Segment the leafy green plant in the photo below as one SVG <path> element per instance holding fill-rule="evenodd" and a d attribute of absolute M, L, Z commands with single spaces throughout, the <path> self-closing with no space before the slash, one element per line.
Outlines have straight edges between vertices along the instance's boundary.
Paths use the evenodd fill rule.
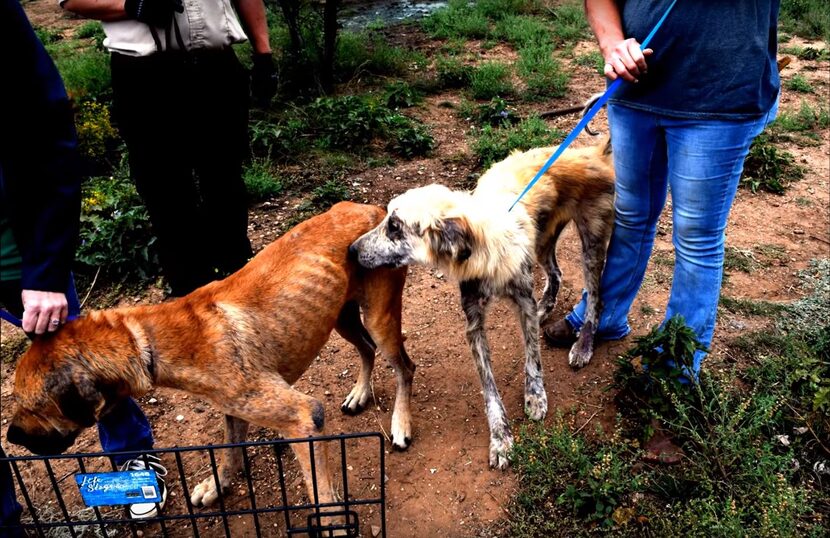
<path fill-rule="evenodd" d="M 481 130 L 479 135 L 472 144 L 474 153 L 483 167 L 488 167 L 493 163 L 501 160 L 514 150 L 525 150 L 535 147 L 549 146 L 564 139 L 564 133 L 556 129 L 549 129 L 546 123 L 537 117 L 531 117 L 509 128 L 496 128 L 489 126 L 484 126 Z"/>
<path fill-rule="evenodd" d="M 554 59 L 552 47 L 548 46 L 541 46 L 532 48 L 524 48 L 519 51 L 519 60 L 517 64 L 517 71 L 527 87 L 524 95 L 531 99 L 558 97 L 564 96 L 568 86 L 569 76 L 562 70 L 558 61 Z"/>
<path fill-rule="evenodd" d="M 259 158 L 255 158 L 243 169 L 243 178 L 249 198 L 254 201 L 259 201 L 274 197 L 282 192 L 284 185 L 280 177 L 275 173 L 268 160 Z"/>
<path fill-rule="evenodd" d="M 330 179 L 323 184 L 312 191 L 311 203 L 318 208 L 324 209 L 341 201 L 347 200 L 351 197 L 348 188 L 342 183 L 335 179 Z"/>
<path fill-rule="evenodd" d="M 434 140 L 427 128 L 422 125 L 415 124 L 410 118 L 400 115 L 393 115 L 386 119 L 386 125 L 390 135 L 389 137 L 388 148 L 398 155 L 408 158 L 427 154 L 434 146 Z"/>
<path fill-rule="evenodd" d="M 59 32 L 50 28 L 44 27 L 38 25 L 34 25 L 33 28 L 37 37 L 44 45 L 48 45 L 59 41 L 63 39 L 63 35 Z"/>
<path fill-rule="evenodd" d="M 308 143 L 304 133 L 310 129 L 302 118 L 290 118 L 278 123 L 265 120 L 260 120 L 249 123 L 249 132 L 251 148 L 254 155 L 265 158 L 276 158 L 292 160 L 307 149 Z"/>
<path fill-rule="evenodd" d="M 111 93 L 111 78 L 108 54 L 103 51 L 91 47 L 85 49 L 74 46 L 67 46 L 54 51 L 50 51 L 63 80 L 68 93 L 73 98 L 77 100 L 96 100 L 102 102 L 109 100 Z"/>
<path fill-rule="evenodd" d="M 473 97 L 477 99 L 491 99 L 495 97 L 510 95 L 514 90 L 512 83 L 510 79 L 511 71 L 509 66 L 505 64 L 497 62 L 485 62 L 473 71 L 470 86 L 470 90 Z"/>
<path fill-rule="evenodd" d="M 798 92 L 803 93 L 811 93 L 815 91 L 812 86 L 802 74 L 796 74 L 788 80 L 785 84 L 787 89 Z"/>
<path fill-rule="evenodd" d="M 417 105 L 422 99 L 422 94 L 404 81 L 398 81 L 387 85 L 384 94 L 385 105 L 391 109 L 407 108 Z"/>
<path fill-rule="evenodd" d="M 463 110 L 466 114 L 465 117 L 471 117 L 480 125 L 488 125 L 494 127 L 508 127 L 521 121 L 516 112 L 503 98 L 495 97 L 487 103 L 481 104 L 476 106 L 474 111 Z"/>
<path fill-rule="evenodd" d="M 75 258 L 81 266 L 82 271 L 93 272 L 99 267 L 105 275 L 112 277 L 150 278 L 158 274 L 159 268 L 155 244 L 156 239 L 152 232 L 148 213 L 127 174 L 126 169 L 122 168 L 113 176 L 91 178 L 84 184 L 82 194 L 82 211 L 80 223 L 80 242 Z"/>
<path fill-rule="evenodd" d="M 747 187 L 753 192 L 764 190 L 776 194 L 783 194 L 791 181 L 802 177 L 803 173 L 800 167 L 794 164 L 794 158 L 789 152 L 776 148 L 770 141 L 768 135 L 762 134 L 756 138 L 745 161 L 741 185 Z"/>

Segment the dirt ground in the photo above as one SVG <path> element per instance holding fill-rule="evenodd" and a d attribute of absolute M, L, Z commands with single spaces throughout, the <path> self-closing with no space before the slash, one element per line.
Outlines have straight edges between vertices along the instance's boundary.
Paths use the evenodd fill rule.
<path fill-rule="evenodd" d="M 456 285 L 434 270 L 411 268 L 405 293 L 404 318 L 408 353 L 417 364 L 412 405 L 415 437 L 407 452 L 386 452 L 387 500 L 386 515 L 388 536 L 480 536 L 493 521 L 509 516 L 508 503 L 517 486 L 515 473 L 489 470 L 487 463 L 488 431 L 479 382 L 464 336 L 464 325 Z M 783 145 L 805 169 L 805 178 L 794 183 L 783 196 L 740 190 L 731 215 L 726 245 L 754 253 L 762 265 L 750 273 L 730 271 L 722 293 L 734 298 L 789 302 L 806 293 L 797 286 L 797 272 L 807 267 L 810 260 L 830 256 L 830 131 L 824 129 L 816 146 Z M 654 257 L 630 316 L 633 334 L 622 341 L 600 345 L 591 364 L 577 372 L 567 365 L 567 351 L 541 346 L 551 416 L 559 412 L 569 416 L 575 427 L 592 432 L 596 424 L 612 425 L 616 413 L 608 387 L 614 370 L 614 360 L 633 340 L 662 320 L 671 280 L 671 221 L 669 207 L 661 219 Z M 474 164 L 468 144 L 470 125 L 445 106 L 459 103 L 460 95 L 455 92 L 429 96 L 421 107 L 408 111 L 429 125 L 438 145 L 432 156 L 367 170 L 346 178 L 356 201 L 385 205 L 391 197 L 410 188 L 434 182 L 469 187 Z M 356 350 L 334 335 L 296 387 L 325 403 L 328 433 L 375 431 L 388 433 L 395 390 L 394 373 L 379 360 L 374 376 L 374 404 L 357 417 L 342 415 L 338 406 L 355 381 L 360 362 Z M 222 417 L 207 404 L 173 390 L 157 389 L 139 400 L 152 423 L 158 448 L 222 442 Z M 492 349 L 495 377 L 515 433 L 528 422 L 522 412 L 523 354 L 518 323 L 507 302 L 499 301 L 491 309 L 486 326 Z M 827 106 L 830 81 L 828 62 L 793 61 L 783 74 L 784 80 L 799 72 L 816 88 L 815 94 L 794 94 L 785 89 L 780 109 L 796 110 L 802 99 Z M 560 241 L 559 252 L 564 278 L 556 311 L 562 315 L 577 301 L 582 287 L 577 234 L 569 228 Z M 301 200 L 277 200 L 252 208 L 249 233 L 257 249 L 276 238 L 275 231 Z M 521 115 L 577 104 L 604 86 L 599 74 L 572 63 L 571 92 L 563 99 L 516 107 Z M 723 368 L 733 360 L 727 343 L 760 322 L 721 310 L 708 368 Z M 362 468 L 376 464 L 376 447 L 364 442 L 348 452 L 349 464 Z M 2 367 L 2 429 L 8 422 L 13 364 L 4 363 Z M 98 451 L 97 433 L 87 430 L 76 443 L 73 451 Z M 124 297 L 123 304 L 160 300 L 161 292 L 152 289 L 138 297 Z M 424 42 L 419 32 L 407 30 L 397 35 L 400 42 Z M 14 328 L 2 322 L 4 346 L 19 338 Z M 244 479 L 237 480 L 227 502 L 241 501 Z M 577 122 L 573 115 L 550 122 L 565 131 Z M 172 509 L 181 508 L 181 487 L 174 483 Z M 195 465 L 189 480 L 207 477 L 205 465 Z M 371 524 L 377 524 L 376 513 L 363 523 L 363 536 L 371 536 Z M 7 444 L 3 435 L 3 446 L 12 455 L 23 455 L 23 448 Z M 206 537 L 222 534 L 218 522 L 203 532 Z M 250 527 L 235 525 L 234 535 L 246 536 Z M 271 433 L 260 429 L 252 437 L 266 439 Z M 499 57 L 498 50 L 481 51 L 490 58 Z M 273 475 L 263 474 L 256 479 L 265 484 Z M 594 126 L 607 130 L 602 118 Z M 583 136 L 576 144 L 592 143 Z M 578 46 L 590 51 L 590 42 Z M 291 487 L 299 487 L 295 475 Z M 775 252 L 768 258 L 760 252 Z"/>

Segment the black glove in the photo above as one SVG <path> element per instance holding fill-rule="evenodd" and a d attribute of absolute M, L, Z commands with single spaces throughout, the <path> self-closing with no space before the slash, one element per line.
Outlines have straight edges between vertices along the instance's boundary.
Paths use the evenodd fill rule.
<path fill-rule="evenodd" d="M 174 13 L 182 13 L 184 10 L 182 0 L 125 0 L 125 11 L 129 17 L 136 20 L 152 26 L 165 28 L 169 25 Z"/>
<path fill-rule="evenodd" d="M 251 70 L 251 94 L 257 106 L 266 107 L 277 92 L 278 86 L 278 77 L 275 64 L 272 57 L 271 52 L 267 53 L 254 53 L 252 57 L 253 62 L 253 66 Z"/>

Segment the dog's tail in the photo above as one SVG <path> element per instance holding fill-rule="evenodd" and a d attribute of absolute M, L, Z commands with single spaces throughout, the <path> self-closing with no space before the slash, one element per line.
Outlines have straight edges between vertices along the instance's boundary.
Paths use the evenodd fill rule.
<path fill-rule="evenodd" d="M 584 104 L 582 110 L 581 115 L 583 118 L 604 94 L 604 92 L 594 93 Z M 584 129 L 586 133 L 592 136 L 597 136 L 599 133 L 591 129 L 589 123 Z"/>

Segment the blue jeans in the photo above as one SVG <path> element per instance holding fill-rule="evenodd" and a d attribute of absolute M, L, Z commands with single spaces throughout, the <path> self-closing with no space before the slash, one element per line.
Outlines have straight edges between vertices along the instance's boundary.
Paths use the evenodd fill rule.
<path fill-rule="evenodd" d="M 99 436 L 103 452 L 132 451 L 139 451 L 151 449 L 154 443 L 150 423 L 133 399 L 125 399 L 114 407 L 111 411 L 98 422 Z M 11 469 L 9 463 L 1 463 L 0 468 L 0 538 L 8 536 L 23 536 L 15 531 L 3 529 L 3 525 L 17 525 L 22 508 L 16 499 Z M 77 317 L 80 313 L 80 306 L 75 287 L 74 280 L 71 276 L 67 287 L 68 313 L 70 318 Z M 6 304 L 11 313 L 18 317 L 22 317 L 22 305 Z M 125 458 L 114 458 L 117 465 L 124 463 Z M 6 456 L 0 448 L 0 457 Z"/>
<path fill-rule="evenodd" d="M 777 113 L 777 102 L 767 115 L 753 120 L 731 121 L 674 118 L 617 105 L 608 106 L 608 119 L 611 131 L 616 177 L 615 226 L 610 242 L 600 290 L 603 307 L 597 332 L 597 337 L 608 340 L 622 338 L 631 331 L 627 318 L 634 299 L 640 288 L 653 247 L 657 223 L 670 189 L 672 197 L 673 239 L 676 263 L 664 322 L 679 313 L 703 344 L 709 348 L 714 330 L 723 270 L 725 231 L 727 220 L 751 143 Z M 586 301 L 584 292 L 582 300 L 566 318 L 577 332 L 583 324 Z M 694 374 L 698 373 L 705 353 L 697 352 L 694 363 Z"/>

